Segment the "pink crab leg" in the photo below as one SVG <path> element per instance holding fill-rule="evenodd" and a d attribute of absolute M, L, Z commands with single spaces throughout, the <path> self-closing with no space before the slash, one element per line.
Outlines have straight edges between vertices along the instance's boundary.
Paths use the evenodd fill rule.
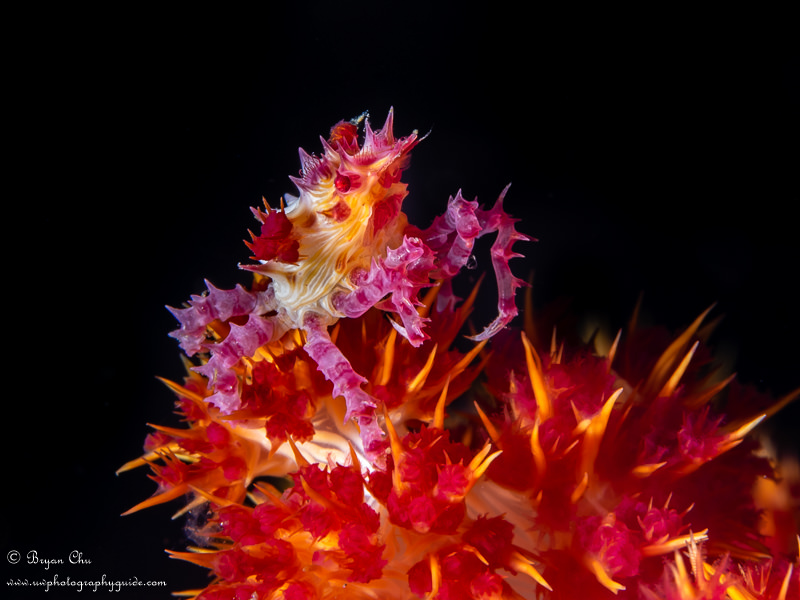
<path fill-rule="evenodd" d="M 427 319 L 420 316 L 415 307 L 418 302 L 415 298 L 418 291 L 423 287 L 430 286 L 430 273 L 434 268 L 433 253 L 419 238 L 405 236 L 401 245 L 397 248 L 388 250 L 385 259 L 374 260 L 369 272 L 354 279 L 357 288 L 352 292 L 338 296 L 334 300 L 334 307 L 346 316 L 351 318 L 360 316 L 370 308 L 379 304 L 382 309 L 392 310 L 398 314 L 403 322 L 402 326 L 392 321 L 393 326 L 416 348 L 428 337 L 422 329 Z M 381 299 L 390 294 L 387 301 L 381 303 Z"/>
<path fill-rule="evenodd" d="M 482 341 L 490 338 L 509 323 L 518 313 L 515 301 L 515 292 L 517 288 L 527 285 L 524 281 L 513 276 L 509 264 L 512 258 L 523 257 L 523 255 L 512 251 L 513 244 L 518 241 L 530 241 L 529 237 L 516 231 L 513 226 L 518 220 L 510 217 L 503 209 L 503 200 L 511 184 L 504 188 L 494 206 L 488 211 L 479 210 L 478 217 L 483 226 L 483 230 L 478 237 L 497 230 L 498 235 L 491 249 L 492 261 L 496 277 L 498 290 L 498 317 L 479 334 L 470 338 L 476 341 Z"/>
<path fill-rule="evenodd" d="M 422 233 L 425 243 L 436 253 L 439 260 L 438 272 L 433 276 L 438 279 L 446 280 L 454 277 L 467 262 L 472 253 L 475 239 L 481 234 L 482 228 L 475 213 L 479 207 L 477 202 L 469 202 L 465 200 L 459 190 L 455 197 L 450 197 L 445 215 L 435 217 L 433 224 Z"/>
<path fill-rule="evenodd" d="M 354 418 L 360 429 L 360 435 L 365 451 L 369 453 L 376 453 L 382 448 L 383 432 L 378 424 L 375 412 L 376 400 L 360 387 L 367 380 L 354 370 L 347 359 L 332 341 L 328 333 L 326 324 L 320 316 L 313 313 L 306 313 L 303 322 L 303 329 L 306 335 L 305 351 L 317 364 L 320 371 L 333 385 L 333 397 L 343 396 L 347 407 L 345 421 Z"/>
<path fill-rule="evenodd" d="M 190 356 L 201 351 L 206 339 L 206 326 L 215 320 L 226 321 L 232 317 L 250 314 L 263 314 L 274 308 L 274 293 L 272 289 L 257 293 L 248 292 L 238 284 L 233 290 L 222 290 L 205 281 L 209 293 L 202 295 L 193 295 L 187 308 L 166 307 L 180 323 L 180 328 L 168 334 L 178 340 L 181 348 Z"/>
<path fill-rule="evenodd" d="M 205 400 L 217 406 L 223 414 L 229 414 L 239 408 L 241 403 L 238 377 L 232 369 L 243 356 L 252 356 L 260 346 L 270 341 L 276 333 L 275 321 L 262 316 L 275 306 L 274 293 L 271 288 L 261 292 L 251 293 L 238 285 L 232 290 L 218 289 L 206 280 L 208 294 L 192 296 L 187 308 L 178 309 L 166 307 L 180 322 L 180 328 L 169 334 L 176 338 L 188 356 L 207 350 L 211 355 L 207 363 L 193 369 L 209 379 L 209 388 L 215 392 Z M 215 343 L 206 340 L 206 327 L 215 320 L 225 322 L 234 317 L 242 317 L 246 315 L 248 319 L 242 326 L 231 322 L 228 335 L 220 342 Z"/>
<path fill-rule="evenodd" d="M 210 387 L 214 389 L 214 394 L 206 398 L 206 402 L 215 404 L 223 414 L 228 414 L 240 408 L 241 400 L 238 385 L 238 378 L 232 369 L 242 357 L 254 356 L 258 348 L 272 340 L 275 328 L 272 320 L 257 315 L 251 314 L 244 325 L 231 324 L 229 333 L 224 340 L 210 346 L 211 356 L 206 364 L 192 369 L 208 378 Z"/>
<path fill-rule="evenodd" d="M 446 281 L 452 277 L 467 263 L 476 239 L 486 234 L 497 232 L 497 237 L 491 249 L 492 261 L 498 285 L 498 317 L 478 335 L 470 338 L 479 341 L 490 338 L 511 321 L 518 313 L 515 302 L 515 290 L 526 283 L 512 275 L 509 264 L 510 259 L 523 256 L 510 250 L 516 241 L 526 241 L 531 239 L 513 229 L 517 220 L 511 218 L 503 209 L 503 200 L 509 188 L 505 187 L 492 209 L 486 211 L 479 208 L 477 202 L 467 202 L 459 191 L 454 198 L 450 198 L 445 215 L 438 217 L 430 227 L 421 234 L 425 243 L 436 252 L 439 263 L 438 272 L 432 275 Z"/>

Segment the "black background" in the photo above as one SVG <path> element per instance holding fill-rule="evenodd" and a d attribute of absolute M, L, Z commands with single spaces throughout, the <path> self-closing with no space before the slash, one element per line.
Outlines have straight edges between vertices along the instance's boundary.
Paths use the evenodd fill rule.
<path fill-rule="evenodd" d="M 490 204 L 506 183 L 513 182 L 505 205 L 537 243 L 517 246 L 528 257 L 514 265 L 523 278 L 532 270 L 537 308 L 567 296 L 576 312 L 598 316 L 614 330 L 624 325 L 641 291 L 651 320 L 679 329 L 713 302 L 724 319 L 713 339 L 734 361 L 741 380 L 782 395 L 797 387 L 800 326 L 797 312 L 798 230 L 798 55 L 783 15 L 669 13 L 569 14 L 504 9 L 501 3 L 475 10 L 442 3 L 426 8 L 341 3 L 246 13 L 70 13 L 10 17 L 4 96 L 14 104 L 5 116 L 8 149 L 4 247 L 4 377 L 2 549 L 66 560 L 71 550 L 80 550 L 92 565 L 10 565 L 2 559 L 3 579 L 47 577 L 165 580 L 169 591 L 204 584 L 204 570 L 167 559 L 163 548 L 184 549 L 181 522 L 168 521 L 178 502 L 123 518 L 117 516 L 156 488 L 141 470 L 115 477 L 115 468 L 140 454 L 147 422 L 175 425 L 171 396 L 154 375 L 178 378 L 183 374 L 176 343 L 166 335 L 175 325 L 163 305 L 178 305 L 202 289 L 203 277 L 225 288 L 247 279 L 235 266 L 249 257 L 241 241 L 255 224 L 248 208 L 294 190 L 287 176 L 298 171 L 297 148 L 315 151 L 333 123 L 369 111 L 377 128 L 394 105 L 396 134 L 431 132 L 414 152 L 405 207 L 413 222 L 425 227 L 457 190 Z M 795 453 L 799 409 L 794 405 L 774 419 L 782 448 Z M 150 592 L 124 589 L 126 597 L 168 598 L 168 591 Z M 44 592 L 10 589 L 10 597 L 37 597 Z M 61 589 L 45 597 L 81 597 L 72 589 Z"/>

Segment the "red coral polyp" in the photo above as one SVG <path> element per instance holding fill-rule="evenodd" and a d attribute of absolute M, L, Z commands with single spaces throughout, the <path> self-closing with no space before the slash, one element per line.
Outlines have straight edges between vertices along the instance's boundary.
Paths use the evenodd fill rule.
<path fill-rule="evenodd" d="M 497 568 L 507 564 L 513 549 L 512 543 L 514 535 L 513 526 L 501 516 L 489 518 L 485 516 L 480 516 L 463 536 L 464 541 L 479 551 L 490 567 Z"/>
<path fill-rule="evenodd" d="M 286 263 L 296 263 L 299 258 L 299 241 L 292 237 L 292 223 L 286 216 L 284 211 L 276 211 L 272 210 L 265 214 L 260 211 L 253 211 L 257 218 L 262 224 L 259 236 L 251 233 L 252 242 L 246 243 L 253 253 L 252 259 L 264 261 L 275 260 Z"/>
<path fill-rule="evenodd" d="M 410 433 L 399 440 L 392 429 L 392 459 L 383 478 L 378 477 L 377 481 L 386 484 L 391 477 L 393 483 L 385 499 L 380 497 L 386 506 L 390 520 L 396 525 L 422 533 L 450 534 L 456 531 L 466 516 L 465 497 L 485 469 L 494 457 L 484 461 L 485 452 L 476 457 L 464 444 L 453 443 L 449 439 L 449 431 L 423 427 L 419 433 Z"/>

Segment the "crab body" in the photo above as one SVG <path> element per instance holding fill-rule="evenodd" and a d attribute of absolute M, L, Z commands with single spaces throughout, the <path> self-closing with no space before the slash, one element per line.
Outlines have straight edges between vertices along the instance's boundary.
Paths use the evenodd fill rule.
<path fill-rule="evenodd" d="M 299 196 L 285 196 L 286 203 L 281 213 L 254 211 L 257 219 L 267 226 L 267 236 L 275 229 L 269 219 L 285 219 L 289 226 L 282 227 L 283 243 L 296 249 L 287 257 L 256 251 L 254 256 L 261 264 L 243 267 L 270 278 L 282 325 L 288 328 L 302 328 L 304 316 L 311 312 L 328 325 L 347 315 L 336 308 L 335 298 L 356 291 L 358 277 L 370 269 L 373 260 L 385 258 L 388 249 L 400 246 L 408 222 L 400 206 L 407 193 L 406 185 L 400 182 L 400 174 L 408 162 L 409 152 L 418 142 L 417 132 L 395 141 L 392 131 L 393 116 L 391 111 L 384 127 L 375 134 L 363 115 L 351 122 L 342 122 L 333 127 L 329 141 L 322 139 L 324 152 L 320 158 L 300 150 L 301 176 L 293 179 L 299 191 Z M 365 119 L 365 142 L 360 148 L 356 138 L 358 124 Z M 251 249 L 257 250 L 260 236 L 252 235 Z"/>

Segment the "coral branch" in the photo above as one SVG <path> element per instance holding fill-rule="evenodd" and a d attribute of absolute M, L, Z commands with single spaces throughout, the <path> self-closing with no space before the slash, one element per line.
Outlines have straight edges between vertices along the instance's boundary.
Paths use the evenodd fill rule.
<path fill-rule="evenodd" d="M 699 317 L 680 336 L 634 328 L 604 356 L 592 344 L 576 347 L 553 336 L 548 349 L 527 318 L 524 332 L 503 331 L 517 314 L 515 292 L 525 284 L 510 271 L 514 242 L 527 240 L 503 208 L 507 186 L 489 211 L 457 193 L 427 230 L 410 226 L 401 206 L 408 192 L 400 178 L 419 135 L 395 139 L 391 111 L 382 129 L 374 131 L 365 116 L 335 125 L 319 157 L 300 151 L 299 197 L 286 196 L 279 210 L 252 210 L 261 230 L 247 244 L 258 264 L 242 267 L 256 273 L 252 289 L 219 290 L 210 284 L 183 309 L 169 308 L 181 326 L 170 334 L 194 361 L 183 384 L 169 383 L 186 428 L 154 426 L 141 455 L 119 471 L 149 464 L 158 491 L 125 514 L 190 495 L 180 514 L 200 508 L 189 526 L 196 552 L 171 555 L 210 569 L 214 580 L 203 590 L 178 593 L 204 600 L 352 598 L 356 600 L 562 598 L 748 598 L 770 600 L 797 598 L 800 573 L 793 530 L 798 501 L 780 470 L 758 454 L 747 433 L 798 395 L 795 391 L 770 408 L 770 400 L 712 372 Z M 474 303 L 477 287 L 460 305 L 454 291 L 453 278 L 472 261 L 477 239 L 496 233 L 490 252 L 498 290 L 497 313 L 468 352 L 454 344 Z"/>

